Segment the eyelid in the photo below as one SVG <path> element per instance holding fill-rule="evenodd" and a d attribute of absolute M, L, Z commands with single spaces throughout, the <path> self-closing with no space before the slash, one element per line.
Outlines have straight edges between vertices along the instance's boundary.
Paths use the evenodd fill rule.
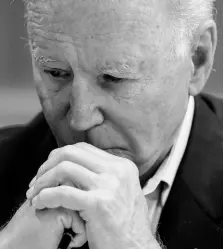
<path fill-rule="evenodd" d="M 50 69 L 45 69 L 43 70 L 45 74 L 49 75 L 50 77 L 56 81 L 66 80 L 70 79 L 69 80 L 73 79 L 74 75 L 73 76 L 73 72 L 61 69 L 57 69 L 49 68 Z M 55 76 L 54 77 L 53 72 L 59 72 L 59 76 Z M 61 74 L 63 75 L 60 75 Z"/>
<path fill-rule="evenodd" d="M 139 74 L 131 73 L 125 73 L 121 74 L 123 73 L 118 74 L 117 72 L 117 74 L 108 72 L 104 72 L 103 75 L 108 75 L 116 78 L 120 78 L 126 80 L 138 80 L 144 77 L 143 75 L 138 73 Z"/>
<path fill-rule="evenodd" d="M 70 68 L 66 68 L 65 70 L 65 68 L 51 67 L 44 65 L 42 65 L 43 70 L 50 70 L 48 71 L 53 70 L 66 71 L 71 71 Z"/>
<path fill-rule="evenodd" d="M 46 68 L 42 71 L 46 72 L 50 72 L 57 71 L 68 73 L 68 71 L 66 70 L 54 68 Z"/>
<path fill-rule="evenodd" d="M 117 84 L 123 83 L 123 82 L 128 79 L 123 78 L 120 78 L 112 76 L 108 74 L 104 74 L 103 77 L 103 81 L 108 83 Z"/>

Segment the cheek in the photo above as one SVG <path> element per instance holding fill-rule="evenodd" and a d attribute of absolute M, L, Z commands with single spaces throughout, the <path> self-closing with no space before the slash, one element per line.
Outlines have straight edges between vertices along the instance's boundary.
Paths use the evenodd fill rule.
<path fill-rule="evenodd" d="M 37 90 L 40 100 L 43 111 L 47 121 L 56 139 L 59 146 L 64 146 L 68 144 L 73 144 L 75 141 L 80 142 L 84 141 L 82 136 L 80 139 L 81 134 L 71 133 L 69 122 L 70 105 L 69 100 L 70 91 L 69 87 L 66 87 L 58 93 L 53 93 L 47 90 L 45 93 L 46 85 L 42 82 L 38 82 L 37 86 Z"/>
<path fill-rule="evenodd" d="M 120 89 L 116 96 L 110 103 L 108 101 L 108 106 L 110 106 L 110 111 L 112 122 L 116 124 L 121 127 L 121 133 L 125 135 L 125 140 L 127 140 L 133 151 L 134 151 L 138 154 L 142 149 L 142 147 L 148 147 L 155 143 L 156 138 L 159 133 L 157 131 L 158 125 L 157 125 L 160 114 L 160 102 L 158 99 L 159 94 L 156 89 L 158 88 L 151 82 L 136 82 L 132 84 L 128 84 Z"/>
<path fill-rule="evenodd" d="M 185 65 L 174 68 L 171 67 L 169 70 L 170 72 L 166 76 L 162 78 L 162 84 L 164 87 L 163 99 L 164 99 L 167 106 L 168 116 L 170 113 L 172 118 L 172 112 L 174 115 L 181 116 L 185 112 L 186 102 L 188 101 L 189 91 L 188 89 L 189 87 L 190 80 L 191 74 L 188 67 Z"/>
<path fill-rule="evenodd" d="M 40 100 L 41 105 L 44 112 L 47 117 L 52 120 L 64 120 L 66 117 L 69 110 L 70 103 L 69 105 L 70 94 L 71 90 L 70 91 L 70 86 L 68 85 L 57 91 L 54 90 L 49 88 L 47 83 L 41 77 L 41 80 L 35 80 L 35 84 L 38 96 Z"/>
<path fill-rule="evenodd" d="M 151 138 L 162 140 L 167 139 L 174 131 L 179 125 L 182 120 L 184 114 L 186 110 L 188 99 L 188 88 L 190 76 L 185 66 L 180 68 L 176 67 L 171 68 L 170 66 L 165 73 L 165 70 L 161 71 L 161 77 L 157 77 L 157 79 L 147 79 L 142 85 L 142 89 L 136 94 L 132 100 L 135 104 L 134 109 L 138 110 L 141 116 L 140 120 L 145 120 L 145 128 L 151 129 Z"/>
<path fill-rule="evenodd" d="M 35 65 L 33 60 L 32 65 L 33 63 L 33 69 L 34 81 L 37 93 L 39 98 L 42 105 L 47 103 L 50 102 L 51 96 L 51 95 L 42 74 L 41 74 L 39 70 Z"/>
<path fill-rule="evenodd" d="M 172 140 L 176 133 L 176 132 L 182 121 L 186 111 L 188 102 L 188 91 L 189 79 L 190 81 L 189 75 L 186 70 L 182 71 L 182 69 L 177 70 L 175 69 L 161 79 L 161 86 L 158 90 L 157 95 L 152 105 L 154 106 L 153 111 L 156 113 L 154 115 L 157 120 L 158 130 L 160 130 L 163 135 L 163 140 L 167 141 L 168 140 Z"/>
<path fill-rule="evenodd" d="M 35 85 L 37 93 L 38 96 L 42 107 L 44 112 L 47 113 L 47 112 L 52 110 L 52 99 L 50 94 L 49 93 L 48 88 L 47 88 L 45 83 L 41 77 L 40 73 L 36 70 L 34 70 L 34 75 Z"/>

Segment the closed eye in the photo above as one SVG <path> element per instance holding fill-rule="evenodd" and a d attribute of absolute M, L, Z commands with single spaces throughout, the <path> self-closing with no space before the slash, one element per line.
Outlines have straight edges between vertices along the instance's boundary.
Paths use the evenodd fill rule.
<path fill-rule="evenodd" d="M 103 75 L 103 80 L 107 82 L 120 83 L 126 79 L 122 78 L 119 78 L 106 74 Z"/>

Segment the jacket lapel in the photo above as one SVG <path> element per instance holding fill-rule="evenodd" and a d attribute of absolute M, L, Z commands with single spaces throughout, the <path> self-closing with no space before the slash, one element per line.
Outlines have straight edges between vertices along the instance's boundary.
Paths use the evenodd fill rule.
<path fill-rule="evenodd" d="M 196 100 L 195 114 L 191 133 L 186 151 L 179 168 L 169 196 L 162 213 L 158 228 L 158 232 L 163 243 L 168 249 L 185 248 L 196 248 L 200 249 L 221 248 L 222 244 L 221 220 L 222 212 L 222 140 L 221 127 L 216 116 L 199 96 Z"/>
<path fill-rule="evenodd" d="M 168 199 L 167 203 L 163 211 L 160 221 L 158 232 L 163 244 L 169 249 L 178 249 L 182 248 L 191 249 L 199 248 L 206 249 L 217 248 L 221 248 L 222 243 L 220 229 L 201 208 L 199 204 L 193 197 L 188 187 L 185 183 L 183 179 L 179 178 L 175 183 L 172 190 L 171 194 Z"/>

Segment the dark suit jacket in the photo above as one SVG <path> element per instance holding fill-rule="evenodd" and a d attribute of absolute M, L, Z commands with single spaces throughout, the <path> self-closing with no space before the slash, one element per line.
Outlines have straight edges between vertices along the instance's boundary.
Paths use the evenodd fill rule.
<path fill-rule="evenodd" d="M 163 244 L 169 249 L 222 249 L 222 196 L 223 198 L 222 186 L 222 101 L 211 96 L 205 95 L 201 95 L 196 98 L 196 105 L 192 129 L 186 151 L 182 160 L 169 196 L 161 215 L 158 231 Z M 0 226 L 4 224 L 11 217 L 18 207 L 25 199 L 25 195 L 29 182 L 35 175 L 39 167 L 47 158 L 51 150 L 56 149 L 56 143 L 42 113 L 40 113 L 31 123 L 26 126 L 20 127 L 11 127 L 5 128 L 0 131 L 0 194 L 1 198 L 0 209 Z M 87 244 L 81 248 L 88 248 Z"/>

